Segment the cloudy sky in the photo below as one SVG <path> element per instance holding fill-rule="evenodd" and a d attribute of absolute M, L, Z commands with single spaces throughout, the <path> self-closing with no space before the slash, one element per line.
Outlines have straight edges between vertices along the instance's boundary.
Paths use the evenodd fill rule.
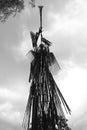
<path fill-rule="evenodd" d="M 36 3 L 38 6 L 42 2 L 44 6 L 43 13 L 43 35 L 50 40 L 53 44 L 50 49 L 53 51 L 61 67 L 61 71 L 56 75 L 54 77 L 69 106 L 70 106 L 72 112 L 71 116 L 66 115 L 69 120 L 69 124 L 72 129 L 77 130 L 86 130 L 87 128 L 87 90 L 87 33 L 87 0 L 37 0 Z M 39 11 L 37 7 L 33 9 L 28 5 L 26 1 L 24 10 L 14 18 L 12 17 L 9 18 L 6 23 L 0 25 L 0 130 L 22 130 L 21 126 L 24 113 L 28 97 L 30 84 L 28 82 L 30 57 L 25 56 L 28 51 L 32 49 L 30 37 L 29 32 L 30 30 L 34 31 L 38 31 L 39 23 Z"/>

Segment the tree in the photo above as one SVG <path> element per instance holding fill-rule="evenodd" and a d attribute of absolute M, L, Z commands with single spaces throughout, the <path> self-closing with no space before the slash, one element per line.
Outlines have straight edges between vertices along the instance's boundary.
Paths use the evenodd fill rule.
<path fill-rule="evenodd" d="M 17 13 L 21 11 L 23 8 L 24 10 L 24 0 L 0 0 L 0 20 L 1 22 L 5 22 L 7 18 L 11 15 L 15 16 L 16 14 Z"/>

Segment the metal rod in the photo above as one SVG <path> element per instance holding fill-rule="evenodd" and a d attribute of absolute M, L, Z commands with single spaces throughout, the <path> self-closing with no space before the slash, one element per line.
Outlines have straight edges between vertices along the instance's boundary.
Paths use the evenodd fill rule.
<path fill-rule="evenodd" d="M 41 35 L 41 43 L 42 41 L 42 12 L 43 6 L 38 6 L 40 13 L 40 23 Z"/>

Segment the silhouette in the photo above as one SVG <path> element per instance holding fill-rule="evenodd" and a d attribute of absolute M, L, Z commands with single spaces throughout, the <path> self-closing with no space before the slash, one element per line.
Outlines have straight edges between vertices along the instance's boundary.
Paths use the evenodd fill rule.
<path fill-rule="evenodd" d="M 32 43 L 33 48 L 30 52 L 33 56 L 31 63 L 30 71 L 29 82 L 31 82 L 30 92 L 24 116 L 23 125 L 26 130 L 72 130 L 68 127 L 67 122 L 67 118 L 66 120 L 63 110 L 63 106 L 69 114 L 71 113 L 70 109 L 67 104 L 55 81 L 52 75 L 51 69 L 50 68 L 54 65 L 56 64 L 56 68 L 59 72 L 60 68 L 60 67 L 53 53 L 51 52 L 49 47 L 53 44 L 52 43 L 44 38 L 42 34 L 42 6 L 39 6 L 40 12 L 40 27 L 38 32 L 36 33 L 30 32 Z M 39 46 L 38 45 L 38 39 L 41 35 L 41 42 Z"/>

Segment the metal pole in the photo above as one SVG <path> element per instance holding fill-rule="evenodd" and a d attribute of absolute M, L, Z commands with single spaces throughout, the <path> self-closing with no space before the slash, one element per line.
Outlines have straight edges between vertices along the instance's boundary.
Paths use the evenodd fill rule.
<path fill-rule="evenodd" d="M 40 15 L 40 23 L 41 35 L 41 44 L 42 42 L 42 10 L 43 6 L 37 6 L 39 7 Z"/>

